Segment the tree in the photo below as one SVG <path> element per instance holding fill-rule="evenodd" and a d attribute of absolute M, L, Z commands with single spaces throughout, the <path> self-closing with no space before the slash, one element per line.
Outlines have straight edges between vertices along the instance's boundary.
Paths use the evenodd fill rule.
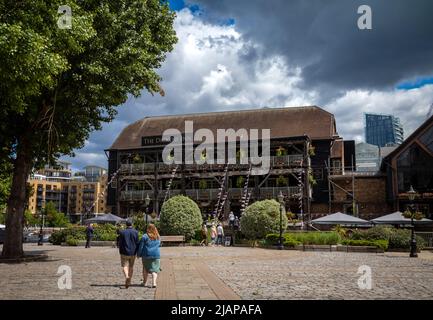
<path fill-rule="evenodd" d="M 4 217 L 5 215 L 6 205 L 8 197 L 9 197 L 11 184 L 12 170 L 12 166 L 9 162 L 1 161 L 1 158 L 0 161 L 0 212 Z M 1 222 L 2 223 L 5 221 Z"/>
<path fill-rule="evenodd" d="M 240 221 L 242 233 L 249 239 L 255 240 L 258 239 L 263 239 L 268 233 L 278 233 L 280 228 L 280 204 L 274 200 L 264 200 L 262 201 L 258 201 L 248 206 L 242 216 Z M 286 230 L 288 222 L 287 217 L 284 213 L 282 216 L 282 230 Z"/>
<path fill-rule="evenodd" d="M 179 195 L 171 198 L 164 203 L 161 209 L 160 222 L 161 233 L 168 235 L 185 235 L 185 239 L 191 239 L 197 230 L 199 230 L 203 222 L 201 212 L 197 204 L 191 199 L 187 197 Z"/>
<path fill-rule="evenodd" d="M 69 225 L 69 221 L 67 217 L 62 213 L 57 211 L 55 204 L 52 202 L 48 202 L 43 210 L 44 210 L 44 215 L 46 219 L 48 226 L 53 227 L 66 227 Z"/>
<path fill-rule="evenodd" d="M 138 97 L 144 88 L 151 93 L 164 93 L 159 84 L 161 79 L 156 70 L 165 59 L 166 53 L 172 50 L 177 39 L 173 27 L 174 13 L 170 11 L 167 1 L 157 0 L 90 0 L 86 1 L 70 0 L 67 4 L 72 8 L 72 29 L 59 28 L 57 22 L 61 16 L 57 13 L 59 6 L 65 3 L 60 0 L 48 1 L 42 0 L 0 0 L 0 160 L 13 164 L 11 192 L 7 202 L 7 226 L 2 255 L 11 258 L 17 258 L 23 255 L 22 238 L 22 226 L 25 203 L 25 187 L 27 178 L 32 168 L 38 168 L 47 163 L 52 163 L 62 154 L 73 155 L 73 149 L 83 146 L 91 131 L 101 128 L 102 123 L 113 120 L 117 106 L 125 102 L 129 96 Z"/>

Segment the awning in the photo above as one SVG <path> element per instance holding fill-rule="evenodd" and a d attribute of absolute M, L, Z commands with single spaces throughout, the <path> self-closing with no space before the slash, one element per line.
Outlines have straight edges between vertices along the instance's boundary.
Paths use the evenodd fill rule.
<path fill-rule="evenodd" d="M 126 222 L 126 219 L 121 218 L 115 215 L 108 213 L 110 214 L 105 214 L 97 215 L 96 217 L 88 219 L 85 220 L 85 223 L 119 223 Z"/>
<path fill-rule="evenodd" d="M 393 213 L 379 217 L 375 219 L 372 219 L 371 222 L 375 224 L 379 224 L 402 225 L 400 224 L 406 225 L 411 224 L 411 219 L 407 218 L 404 217 L 402 212 L 398 211 Z M 432 224 L 433 220 L 432 220 L 424 218 L 420 220 L 414 220 L 414 224 Z"/>
<path fill-rule="evenodd" d="M 310 221 L 314 224 L 331 225 L 366 225 L 370 224 L 370 222 L 356 217 L 339 212 L 332 214 Z"/>

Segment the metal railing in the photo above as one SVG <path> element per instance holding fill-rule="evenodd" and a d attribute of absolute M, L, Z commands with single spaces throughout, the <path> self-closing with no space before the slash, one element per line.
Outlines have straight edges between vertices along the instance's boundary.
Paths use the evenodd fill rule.
<path fill-rule="evenodd" d="M 277 198 L 280 192 L 286 197 L 296 197 L 300 195 L 303 189 L 294 185 L 289 187 L 280 187 L 260 188 L 259 193 L 260 198 L 273 199 Z M 216 200 L 218 197 L 219 189 L 185 189 L 185 195 L 193 199 L 202 201 L 207 200 Z M 152 198 L 152 190 L 137 190 L 135 191 L 122 191 L 120 194 L 120 201 L 145 201 L 147 194 Z M 228 194 L 231 199 L 241 199 L 244 194 L 243 188 L 229 188 Z M 181 190 L 170 190 L 168 193 L 168 197 L 170 197 L 181 194 Z M 161 191 L 158 196 L 160 200 L 164 198 L 165 194 L 165 191 Z M 248 191 L 253 192 L 255 188 L 249 188 Z"/>
<path fill-rule="evenodd" d="M 297 155 L 275 156 L 270 157 L 270 163 L 271 167 L 297 167 L 302 165 L 304 157 L 302 154 L 295 154 Z M 155 168 L 155 163 L 139 163 L 137 164 L 121 164 L 119 171 L 121 174 L 125 175 L 129 174 L 130 175 L 138 174 L 148 172 L 154 172 Z M 189 170 L 196 171 L 213 169 L 216 170 L 223 170 L 225 166 L 224 164 L 218 164 L 205 164 L 201 165 L 195 164 L 185 164 L 185 170 Z M 176 164 L 168 165 L 162 162 L 158 162 L 156 166 L 158 172 L 168 172 L 172 171 Z M 250 164 L 232 164 L 233 168 L 244 169 L 248 169 Z"/>

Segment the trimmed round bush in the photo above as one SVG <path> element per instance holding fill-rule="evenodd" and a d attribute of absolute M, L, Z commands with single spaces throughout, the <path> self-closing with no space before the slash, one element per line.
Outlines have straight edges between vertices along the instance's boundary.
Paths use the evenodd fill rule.
<path fill-rule="evenodd" d="M 196 230 L 200 229 L 203 222 L 201 212 L 198 206 L 194 201 L 187 197 L 179 195 L 171 198 L 164 203 L 161 209 L 160 220 L 160 230 L 163 235 L 184 235 L 187 240 L 188 240 L 194 237 Z"/>
<path fill-rule="evenodd" d="M 257 201 L 246 208 L 244 213 L 241 218 L 240 222 L 241 226 L 241 232 L 249 239 L 263 239 L 268 233 L 278 233 L 280 228 L 280 204 L 274 200 L 264 200 L 262 201 Z M 282 227 L 283 231 L 287 229 L 288 220 L 286 215 L 282 213 Z"/>

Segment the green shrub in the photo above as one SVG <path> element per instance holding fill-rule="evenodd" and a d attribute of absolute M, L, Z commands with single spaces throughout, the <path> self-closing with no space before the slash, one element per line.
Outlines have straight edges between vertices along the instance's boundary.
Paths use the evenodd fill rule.
<path fill-rule="evenodd" d="M 202 215 L 198 206 L 194 201 L 187 197 L 179 195 L 171 198 L 164 203 L 161 209 L 160 224 L 161 234 L 168 235 L 184 235 L 187 240 L 188 240 L 194 237 L 196 230 L 200 229 L 203 222 Z"/>
<path fill-rule="evenodd" d="M 133 227 L 138 231 L 146 232 L 146 215 L 143 213 L 138 213 L 134 215 L 133 214 L 132 219 Z M 148 216 L 148 220 L 150 220 L 149 218 Z"/>
<path fill-rule="evenodd" d="M 357 240 L 385 240 L 389 239 L 394 230 L 397 230 L 390 227 L 382 226 L 377 226 L 364 230 L 355 230 L 352 235 L 350 239 Z"/>
<path fill-rule="evenodd" d="M 389 248 L 394 249 L 408 249 L 410 248 L 411 238 L 411 230 L 403 229 L 394 229 L 394 231 L 391 235 L 389 239 Z M 424 239 L 418 236 L 416 236 L 417 244 L 417 250 L 421 250 L 425 247 L 425 243 Z"/>
<path fill-rule="evenodd" d="M 284 246 L 291 247 L 301 244 L 302 243 L 298 241 L 289 233 L 283 233 L 282 237 L 283 243 Z M 279 234 L 273 233 L 271 234 L 267 234 L 265 238 L 264 244 L 267 245 L 278 245 L 279 243 Z"/>
<path fill-rule="evenodd" d="M 353 233 L 351 239 L 356 240 L 386 240 L 390 243 L 388 244 L 389 249 L 409 249 L 411 240 L 411 230 L 405 229 L 400 229 L 384 226 L 376 226 L 366 230 L 356 231 Z M 425 247 L 425 241 L 421 237 L 417 236 L 417 244 L 419 251 Z"/>
<path fill-rule="evenodd" d="M 68 246 L 78 246 L 80 240 L 75 238 L 71 236 L 67 236 L 65 241 Z"/>
<path fill-rule="evenodd" d="M 291 237 L 285 237 L 283 243 L 284 246 L 287 247 L 296 247 L 294 246 L 299 245 L 302 243 L 296 240 Z"/>
<path fill-rule="evenodd" d="M 46 221 L 49 227 L 66 227 L 70 225 L 68 218 L 62 213 L 57 211 L 55 204 L 52 202 L 48 202 L 45 207 L 44 210 L 44 216 L 46 217 Z"/>
<path fill-rule="evenodd" d="M 265 200 L 261 201 L 258 201 L 247 207 L 240 220 L 241 232 L 249 239 L 263 239 L 267 234 L 279 232 L 280 226 L 280 204 L 274 200 Z M 284 231 L 287 227 L 288 222 L 287 217 L 284 213 L 282 216 L 282 227 Z"/>
<path fill-rule="evenodd" d="M 341 239 L 340 235 L 336 232 L 302 232 L 298 233 L 290 233 L 293 239 L 305 245 L 335 245 L 339 243 L 340 243 Z"/>
<path fill-rule="evenodd" d="M 388 240 L 356 240 L 346 239 L 341 241 L 343 245 L 356 246 L 373 246 L 384 250 L 385 252 L 388 248 L 389 244 Z"/>
<path fill-rule="evenodd" d="M 86 227 L 82 226 L 75 226 L 64 229 L 56 231 L 52 233 L 51 237 L 49 239 L 50 242 L 55 245 L 59 245 L 64 242 L 66 242 L 66 238 L 69 236 L 76 239 L 81 240 L 85 240 L 86 238 L 86 232 L 85 234 Z"/>
<path fill-rule="evenodd" d="M 94 234 L 93 240 L 100 241 L 115 241 L 117 237 L 117 231 L 116 233 L 117 228 L 115 225 L 106 223 L 108 224 L 98 224 L 94 226 Z"/>

